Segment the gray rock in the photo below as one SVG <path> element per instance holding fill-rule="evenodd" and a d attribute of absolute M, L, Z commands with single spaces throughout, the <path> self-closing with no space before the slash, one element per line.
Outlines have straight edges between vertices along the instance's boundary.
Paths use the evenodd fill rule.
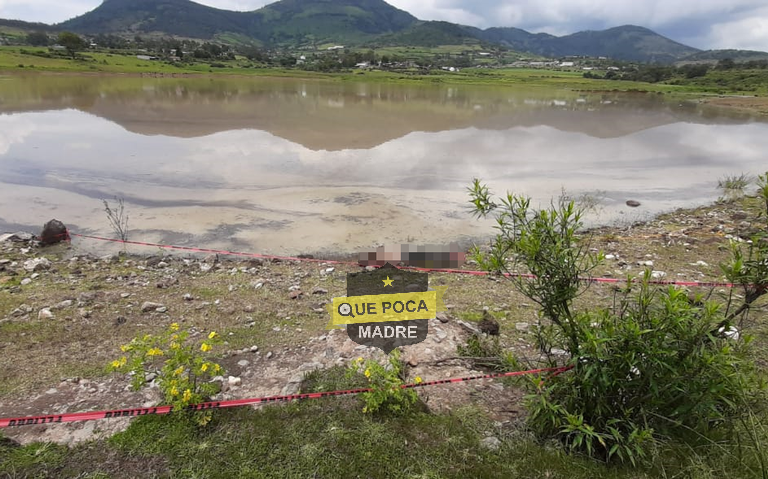
<path fill-rule="evenodd" d="M 20 317 L 33 312 L 33 308 L 28 305 L 24 304 L 22 304 L 11 312 L 11 316 L 16 317 Z"/>
<path fill-rule="evenodd" d="M 166 313 L 168 310 L 169 309 L 165 306 L 161 306 L 155 309 L 155 311 L 159 313 Z"/>
<path fill-rule="evenodd" d="M 627 202 L 626 200 L 626 205 L 630 207 L 638 207 L 642 204 L 638 201 L 634 200 L 628 200 Z"/>
<path fill-rule="evenodd" d="M 70 300 L 66 300 L 62 301 L 56 305 L 55 305 L 53 309 L 65 309 L 73 306 L 74 305 L 74 301 Z"/>
<path fill-rule="evenodd" d="M 49 319 L 54 319 L 54 315 L 49 308 L 44 308 L 39 311 L 38 315 L 38 319 L 44 320 Z"/>
<path fill-rule="evenodd" d="M 237 364 L 239 367 L 244 368 L 250 365 L 250 362 L 246 360 L 239 360 Z"/>
<path fill-rule="evenodd" d="M 271 351 L 267 353 L 266 358 L 267 359 L 271 359 L 273 357 L 273 353 Z"/>
<path fill-rule="evenodd" d="M 528 330 L 530 326 L 529 323 L 525 322 L 518 322 L 520 323 L 516 323 L 515 328 L 516 326 L 516 330 L 521 331 L 526 331 Z"/>
<path fill-rule="evenodd" d="M 35 237 L 31 233 L 23 232 L 15 232 L 17 233 L 12 233 L 0 235 L 0 243 L 9 242 L 28 242 L 32 241 Z"/>
<path fill-rule="evenodd" d="M 194 299 L 194 298 L 190 293 L 186 293 L 183 297 L 184 300 L 189 301 L 193 301 Z"/>
<path fill-rule="evenodd" d="M 317 287 L 312 290 L 312 294 L 315 295 L 321 295 L 328 294 L 328 290 L 323 288 Z"/>
<path fill-rule="evenodd" d="M 230 386 L 237 386 L 241 385 L 242 381 L 240 377 L 229 376 L 227 382 Z"/>
<path fill-rule="evenodd" d="M 258 352 L 259 349 L 257 345 L 256 347 L 255 345 L 250 348 L 250 352 L 254 353 Z"/>
<path fill-rule="evenodd" d="M 32 279 L 28 278 L 24 278 L 20 283 L 23 287 L 24 286 L 28 285 L 32 283 Z"/>
<path fill-rule="evenodd" d="M 666 273 L 662 271 L 652 271 L 651 276 L 654 279 L 661 279 L 665 277 L 666 275 Z"/>
<path fill-rule="evenodd" d="M 46 270 L 50 268 L 52 264 L 49 259 L 42 257 L 26 260 L 23 265 L 24 269 L 30 272 L 41 271 Z"/>
<path fill-rule="evenodd" d="M 141 311 L 145 313 L 165 307 L 163 304 L 151 302 L 148 301 L 143 303 L 141 307 Z"/>
<path fill-rule="evenodd" d="M 488 436 L 490 437 L 486 437 L 480 441 L 481 446 L 490 450 L 497 450 L 501 445 L 501 441 L 497 438 L 493 436 Z"/>
<path fill-rule="evenodd" d="M 441 322 L 444 323 L 448 323 L 449 321 L 449 316 L 444 312 L 439 312 L 436 314 L 436 318 Z"/>

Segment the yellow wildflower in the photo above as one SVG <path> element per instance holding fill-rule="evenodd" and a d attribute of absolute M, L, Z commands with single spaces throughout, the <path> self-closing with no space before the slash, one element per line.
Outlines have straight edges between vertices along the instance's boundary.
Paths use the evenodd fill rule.
<path fill-rule="evenodd" d="M 147 353 L 148 356 L 162 356 L 163 354 L 163 352 L 158 348 L 151 348 Z"/>
<path fill-rule="evenodd" d="M 221 371 L 221 369 L 220 365 L 216 364 L 214 364 L 214 368 L 213 369 L 215 373 L 217 373 Z"/>
<path fill-rule="evenodd" d="M 191 400 L 192 396 L 192 394 L 190 389 L 186 389 L 184 392 L 182 399 L 184 402 L 188 402 Z"/>
<path fill-rule="evenodd" d="M 170 345 L 170 347 L 172 350 L 176 350 L 180 348 L 180 345 L 178 343 L 174 342 L 173 341 Z"/>
<path fill-rule="evenodd" d="M 203 352 L 207 352 L 211 350 L 212 348 L 209 344 L 205 343 L 202 343 L 201 348 L 200 348 Z"/>
<path fill-rule="evenodd" d="M 120 366 L 120 362 L 116 360 L 112 362 L 111 365 L 114 368 L 119 368 Z"/>
<path fill-rule="evenodd" d="M 119 359 L 120 366 L 124 366 L 127 362 L 127 358 L 124 356 Z"/>
<path fill-rule="evenodd" d="M 415 383 L 418 384 L 422 383 L 423 381 L 421 377 L 420 376 L 416 376 L 415 379 Z"/>
<path fill-rule="evenodd" d="M 201 371 L 204 372 L 208 371 L 209 365 L 208 363 L 204 363 L 201 367 Z"/>
<path fill-rule="evenodd" d="M 171 390 L 170 392 L 172 396 L 176 396 L 180 394 L 179 393 L 178 389 L 174 386 Z"/>
<path fill-rule="evenodd" d="M 171 335 L 170 339 L 173 341 L 179 340 L 177 339 L 179 338 L 178 334 L 175 334 Z"/>
<path fill-rule="evenodd" d="M 122 352 L 127 352 L 129 348 L 129 345 L 121 345 L 120 348 Z"/>
<path fill-rule="evenodd" d="M 174 371 L 174 375 L 176 376 L 180 376 L 183 372 L 185 367 L 181 366 Z"/>
<path fill-rule="evenodd" d="M 359 363 L 362 363 L 363 362 L 363 358 L 362 357 L 358 357 L 356 361 Z"/>
<path fill-rule="evenodd" d="M 174 322 L 170 326 L 171 331 L 178 331 L 179 329 L 179 324 Z"/>
<path fill-rule="evenodd" d="M 209 335 L 208 336 L 209 339 L 214 339 L 217 335 L 218 334 L 214 331 L 211 331 Z"/>
<path fill-rule="evenodd" d="M 371 376 L 371 371 L 370 369 L 366 369 L 364 373 L 364 375 L 368 378 L 372 377 Z"/>

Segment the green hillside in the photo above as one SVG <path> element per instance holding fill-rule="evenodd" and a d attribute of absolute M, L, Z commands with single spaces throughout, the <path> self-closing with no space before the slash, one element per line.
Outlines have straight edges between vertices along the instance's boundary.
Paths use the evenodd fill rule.
<path fill-rule="evenodd" d="M 146 34 L 240 43 L 253 43 L 268 47 L 295 47 L 337 44 L 354 47 L 384 47 L 409 46 L 433 48 L 444 45 L 473 45 L 498 46 L 532 55 L 558 58 L 568 56 L 603 56 L 619 60 L 660 63 L 672 63 L 699 53 L 697 49 L 681 44 L 643 27 L 627 25 L 600 31 L 586 31 L 558 37 L 544 33 L 535 34 L 516 28 L 490 28 L 485 30 L 441 21 L 422 21 L 382 0 L 282 0 L 251 12 L 235 12 L 208 7 L 188 0 L 105 0 L 100 6 L 90 12 L 52 27 L 16 22 L 22 28 L 28 30 L 59 29 L 85 34 L 112 34 L 130 37 L 139 34 Z"/>

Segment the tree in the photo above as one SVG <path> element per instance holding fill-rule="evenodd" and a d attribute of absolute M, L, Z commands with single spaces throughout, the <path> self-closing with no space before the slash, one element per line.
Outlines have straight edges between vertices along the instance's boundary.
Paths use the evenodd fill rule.
<path fill-rule="evenodd" d="M 48 46 L 50 42 L 48 35 L 46 33 L 38 31 L 39 32 L 33 32 L 28 34 L 26 39 L 27 43 L 33 46 Z"/>
<path fill-rule="evenodd" d="M 725 58 L 723 59 L 718 61 L 716 69 L 721 70 L 729 70 L 734 68 L 735 66 L 735 62 L 733 59 L 729 58 Z"/>
<path fill-rule="evenodd" d="M 74 33 L 65 31 L 59 34 L 58 39 L 58 43 L 66 48 L 68 52 L 74 60 L 77 51 L 86 48 L 86 43 L 81 37 Z"/>

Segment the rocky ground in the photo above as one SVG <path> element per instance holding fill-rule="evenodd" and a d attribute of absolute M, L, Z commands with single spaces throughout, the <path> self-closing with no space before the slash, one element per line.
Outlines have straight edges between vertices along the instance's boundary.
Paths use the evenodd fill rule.
<path fill-rule="evenodd" d="M 307 371 L 349 364 L 359 356 L 384 360 L 384 352 L 355 344 L 340 330 L 327 331 L 328 315 L 325 306 L 335 296 L 345 295 L 347 273 L 361 271 L 359 265 L 308 262 L 150 254 L 143 250 L 101 257 L 80 253 L 78 241 L 41 248 L 22 234 L 0 236 L 0 418 L 156 405 L 160 398 L 156 386 L 134 393 L 123 375 L 107 375 L 105 366 L 121 354 L 118 347 L 140 334 L 158 332 L 175 321 L 192 331 L 193 338 L 217 330 L 226 340 L 221 362 L 227 371 L 218 400 L 295 393 Z M 723 281 L 718 264 L 728 258 L 730 241 L 744 242 L 765 224 L 759 217 L 762 205 L 754 198 L 668 214 L 643 224 L 595 229 L 588 233 L 592 247 L 607 254 L 598 276 L 620 278 L 650 269 L 658 280 Z M 411 377 L 418 375 L 427 380 L 483 374 L 467 360 L 456 359 L 458 347 L 468 341 L 485 309 L 501 323 L 500 343 L 533 366 L 537 360 L 531 329 L 537 318 L 535 305 L 513 292 L 507 280 L 489 277 L 430 272 L 430 285 L 449 286 L 445 298 L 449 310 L 430 322 L 430 332 L 425 342 L 402 349 Z M 440 411 L 468 402 L 480 403 L 498 423 L 515 422 L 521 415 L 521 391 L 497 381 L 482 380 L 420 389 L 420 394 L 430 409 Z M 57 425 L 44 425 L 2 430 L 3 434 L 22 443 L 42 440 L 69 444 L 124 429 L 130 419 L 112 419 Z M 594 285 L 580 301 L 586 304 L 609 300 L 613 292 L 610 285 Z M 730 292 L 722 287 L 701 291 L 723 299 Z M 762 302 L 753 318 L 765 317 L 766 304 Z"/>

